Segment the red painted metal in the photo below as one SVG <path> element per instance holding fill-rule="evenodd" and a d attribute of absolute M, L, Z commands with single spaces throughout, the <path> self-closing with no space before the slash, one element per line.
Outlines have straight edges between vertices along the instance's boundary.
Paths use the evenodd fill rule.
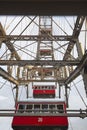
<path fill-rule="evenodd" d="M 41 127 L 47 127 L 51 128 L 49 127 L 56 128 L 54 127 L 60 128 L 61 126 L 61 130 L 63 130 L 64 127 L 64 130 L 67 130 L 68 126 L 68 118 L 63 116 L 51 116 L 49 112 L 49 115 L 45 116 L 41 115 L 40 114 L 38 111 L 38 116 L 26 116 L 26 115 L 22 117 L 20 116 L 14 116 L 13 119 L 12 124 L 12 128 L 15 130 L 16 128 L 20 129 L 20 127 L 24 129 L 27 127 L 28 128 L 32 127 L 30 128 L 36 127 L 34 128 L 38 127 L 41 128 L 39 127 L 43 128 Z M 63 101 L 59 102 L 55 101 L 54 102 L 50 100 L 45 101 L 47 102 L 41 101 L 36 100 L 38 101 L 33 100 L 35 101 L 30 101 L 29 103 L 28 101 L 22 102 L 24 101 L 18 102 L 16 106 L 17 106 L 16 109 L 18 109 L 18 105 L 21 104 L 27 105 L 32 104 L 38 104 L 36 105 L 45 104 L 43 105 L 47 104 L 47 105 L 51 103 L 52 104 L 63 105 L 64 112 L 66 112 L 66 106 L 65 102 L 61 102 Z"/>
<path fill-rule="evenodd" d="M 33 94 L 55 94 L 55 90 L 33 90 Z"/>
<path fill-rule="evenodd" d="M 22 117 L 18 116 L 19 117 L 14 117 L 12 125 L 15 126 L 21 126 L 19 125 L 24 126 L 34 126 L 32 125 L 37 126 L 68 126 L 68 122 L 67 117 L 63 117 L 51 116 L 42 116 L 36 117 L 38 116 L 33 116 L 25 117 L 27 116 Z"/>

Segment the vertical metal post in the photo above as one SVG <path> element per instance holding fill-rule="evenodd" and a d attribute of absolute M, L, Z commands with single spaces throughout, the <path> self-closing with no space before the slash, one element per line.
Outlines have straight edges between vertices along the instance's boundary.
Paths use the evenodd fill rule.
<path fill-rule="evenodd" d="M 16 84 L 16 94 L 15 103 L 15 107 L 18 100 L 18 86 Z"/>
<path fill-rule="evenodd" d="M 61 98 L 61 85 L 59 83 L 59 98 Z"/>
<path fill-rule="evenodd" d="M 41 42 L 39 38 L 37 45 L 37 50 L 36 59 L 39 60 L 40 60 L 40 42 Z M 40 34 L 40 23 L 41 21 L 39 16 L 39 18 L 39 36 Z"/>
<path fill-rule="evenodd" d="M 81 60 L 83 56 L 83 54 L 81 44 L 77 38 L 76 45 L 78 54 L 78 58 Z"/>
<path fill-rule="evenodd" d="M 67 89 L 68 87 L 66 83 L 65 86 L 65 91 L 66 103 L 67 108 L 69 106 L 68 103 L 68 96 Z"/>
<path fill-rule="evenodd" d="M 84 51 L 86 51 L 87 47 L 87 17 L 86 15 L 85 22 L 85 42 Z"/>
<path fill-rule="evenodd" d="M 84 87 L 85 87 L 86 97 L 87 95 L 87 63 L 84 67 L 83 71 L 81 72 L 83 77 Z M 86 54 L 87 52 L 87 51 L 85 52 Z"/>
<path fill-rule="evenodd" d="M 28 86 L 27 84 L 26 86 L 26 97 L 28 98 L 29 97 Z"/>

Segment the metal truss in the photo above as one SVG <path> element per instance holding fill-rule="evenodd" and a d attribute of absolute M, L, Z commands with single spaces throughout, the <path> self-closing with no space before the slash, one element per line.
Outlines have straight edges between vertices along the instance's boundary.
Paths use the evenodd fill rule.
<path fill-rule="evenodd" d="M 82 70 L 83 69 L 85 68 L 83 67 L 87 65 L 87 53 L 85 53 L 85 54 L 80 62 L 80 63 L 76 68 L 70 75 L 67 79 L 66 78 L 65 84 L 68 84 L 74 80 L 79 74 L 80 76 L 80 74 Z"/>
<path fill-rule="evenodd" d="M 9 41 L 39 41 L 37 40 L 46 41 L 50 41 L 48 40 L 53 41 L 67 41 L 74 40 L 76 39 L 71 37 L 73 36 L 66 36 L 60 35 L 62 36 L 57 35 L 59 36 L 55 35 L 49 35 L 51 36 L 47 35 L 46 36 L 42 35 L 19 35 L 21 36 L 17 35 L 3 35 L 5 36 L 0 36 L 0 41 L 4 42 Z"/>
<path fill-rule="evenodd" d="M 13 84 L 17 84 L 18 86 L 18 81 L 14 78 L 7 72 L 0 67 L 0 76 L 1 76 L 5 79 L 13 83 Z"/>
<path fill-rule="evenodd" d="M 30 35 L 32 36 L 24 35 L 6 35 L 6 34 L 2 26 L 3 25 L 0 25 L 0 29 L 1 33 L 0 40 L 2 44 L 3 41 L 11 52 L 13 55 L 14 53 L 15 60 L 0 60 L 0 65 L 15 66 L 19 66 L 19 67 L 31 65 L 34 66 L 54 66 L 54 68 L 55 70 L 55 67 L 68 66 L 69 66 L 69 69 L 72 70 L 72 73 L 70 72 L 71 73 L 67 79 L 66 78 L 65 84 L 70 83 L 70 81 L 74 80 L 80 73 L 80 69 L 79 68 L 81 67 L 79 67 L 81 64 L 83 68 L 85 66 L 79 61 L 81 61 L 81 57 L 80 60 L 69 60 L 70 58 L 71 52 L 75 44 L 77 44 L 77 40 L 83 24 L 85 17 L 83 16 L 78 16 L 76 21 L 72 36 L 61 36 L 63 35 L 59 36 L 55 35 L 54 36 L 50 35 Z M 63 58 L 63 60 L 59 61 L 61 60 L 21 60 L 20 57 L 15 49 L 13 44 L 10 42 L 14 40 L 15 41 L 26 41 L 24 40 L 29 41 L 35 41 L 33 40 L 38 41 L 69 41 L 69 43 Z M 77 66 L 77 68 L 73 70 L 71 67 L 72 66 Z M 34 81 L 34 79 L 31 79 L 31 81 Z M 78 55 L 80 55 L 79 53 Z M 4 77 L 6 77 L 5 75 Z M 9 81 L 9 78 L 8 79 Z M 64 79 L 63 80 L 64 82 Z"/>
<path fill-rule="evenodd" d="M 83 16 L 78 16 L 76 21 L 75 28 L 74 26 L 72 37 L 78 39 L 79 34 L 81 30 L 81 28 L 83 24 L 85 17 Z M 74 40 L 70 41 L 66 50 L 66 52 L 63 58 L 63 60 L 67 60 L 70 56 L 70 54 L 73 48 L 76 43 L 75 39 L 74 41 L 72 41 Z"/>
<path fill-rule="evenodd" d="M 64 82 L 65 84 L 65 80 L 63 79 L 57 79 L 59 80 L 55 79 L 41 79 L 43 80 L 39 79 L 35 79 L 25 80 L 20 79 L 18 80 L 19 86 L 22 85 L 27 85 L 31 82 L 39 82 L 37 83 L 44 82 L 48 82 L 52 83 L 53 82 L 57 82 L 61 85 L 65 85 Z"/>
<path fill-rule="evenodd" d="M 80 61 L 78 60 L 67 60 L 69 61 L 63 60 L 0 60 L 0 65 L 3 65 L 1 66 L 5 65 L 14 66 L 12 65 L 17 66 L 21 66 L 19 67 L 28 65 L 37 66 L 44 66 L 42 65 L 50 66 L 48 65 L 56 67 L 63 66 L 76 66 L 80 64 Z"/>
<path fill-rule="evenodd" d="M 14 47 L 14 45 L 9 41 L 11 40 L 3 41 L 3 39 L 1 37 L 0 42 L 0 48 L 3 42 L 4 42 L 12 54 L 14 54 L 14 57 L 18 60 L 20 60 L 20 58 L 17 52 Z M 2 26 L 0 22 L 0 36 L 3 37 L 7 36 L 6 35 L 6 34 L 3 27 Z"/>
<path fill-rule="evenodd" d="M 85 85 L 86 91 L 87 89 L 87 82 L 86 84 L 87 79 L 86 75 L 83 71 L 83 74 L 82 72 L 87 63 L 87 52 L 84 56 L 82 53 L 82 50 L 80 46 L 80 43 L 78 39 L 80 33 L 85 17 L 83 16 L 78 16 L 74 27 L 72 35 L 52 35 L 52 26 L 50 32 L 48 36 L 46 32 L 44 36 L 42 32 L 39 32 L 39 35 L 6 35 L 6 33 L 4 31 L 2 26 L 0 24 L 0 30 L 1 34 L 0 39 L 0 45 L 2 45 L 2 43 L 6 43 L 5 44 L 10 51 L 12 56 L 11 57 L 9 60 L 0 60 L 0 65 L 3 66 L 8 66 L 10 70 L 10 67 L 14 66 L 18 67 L 18 72 L 16 78 L 14 78 L 1 68 L 0 69 L 0 75 L 4 78 L 13 83 L 17 85 L 17 87 L 24 84 L 25 85 L 31 82 L 58 82 L 60 86 L 61 85 L 65 85 L 65 87 L 75 79 L 78 75 L 82 74 Z M 39 59 L 41 58 L 45 57 L 42 53 L 42 57 L 41 56 L 40 52 L 41 50 L 40 46 L 42 41 L 46 42 L 49 41 L 50 41 L 50 45 L 54 40 L 54 42 L 61 41 L 68 41 L 68 45 L 67 48 L 64 53 L 63 60 L 54 60 L 53 50 L 54 50 L 53 46 L 52 45 L 51 52 L 48 56 L 47 54 L 48 58 L 50 54 L 52 60 L 43 60 Z M 39 53 L 37 53 L 37 55 L 40 54 L 33 60 L 21 60 L 21 59 L 14 46 L 14 44 L 12 44 L 12 41 L 16 42 L 17 41 L 35 41 L 39 44 L 38 45 L 37 49 Z M 53 75 L 51 76 L 43 74 L 43 68 L 46 67 L 45 69 L 49 69 L 50 70 L 49 66 L 51 66 L 51 69 L 54 74 L 54 77 Z M 72 57 L 71 53 L 74 47 L 75 44 L 76 46 L 78 56 L 76 59 Z M 21 71 L 26 71 L 27 73 L 27 78 L 24 79 L 20 77 L 20 74 L 21 68 L 21 66 L 23 70 Z M 66 99 L 67 97 L 67 87 L 66 89 Z M 67 75 L 66 70 L 67 68 L 68 73 Z M 30 23 L 32 23 L 33 20 L 32 19 Z M 30 70 L 29 66 L 32 66 Z M 46 49 L 50 49 L 48 48 L 45 46 Z M 38 74 L 38 75 L 36 75 L 36 71 Z M 28 77 L 28 73 L 29 75 L 31 77 Z M 39 71 L 41 74 L 39 75 Z M 12 59 L 16 58 L 15 59 L 15 60 Z M 48 77 L 47 79 L 45 78 Z M 67 101 L 68 103 L 68 98 Z M 42 28 L 38 28 L 40 29 Z M 41 31 L 43 30 L 39 30 Z M 53 59 L 52 57 L 53 55 Z M 55 71 L 56 69 L 56 73 Z M 48 31 L 49 33 L 49 30 Z"/>

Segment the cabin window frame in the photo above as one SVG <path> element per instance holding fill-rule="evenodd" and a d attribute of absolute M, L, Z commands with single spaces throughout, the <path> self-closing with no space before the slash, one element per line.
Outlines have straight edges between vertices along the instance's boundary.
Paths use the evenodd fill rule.
<path fill-rule="evenodd" d="M 27 104 L 20 103 L 17 105 L 17 112 L 19 112 L 19 113 L 29 112 L 29 113 L 49 113 L 50 114 L 50 113 L 65 113 L 65 107 L 64 107 L 64 104 L 60 103 L 59 105 L 57 102 L 55 105 L 54 103 L 49 103 L 48 105 L 47 103 L 40 103 L 40 104 L 39 103 L 36 104 L 36 103 L 34 104 L 34 103 L 33 104 L 32 103 L 31 104 L 28 104 L 28 103 Z M 27 109 L 27 106 L 32 106 L 32 108 L 31 109 Z M 40 107 L 35 110 L 35 107 L 37 105 Z M 20 106 L 24 106 L 25 107 L 20 109 Z M 47 106 L 47 107 L 45 107 L 45 110 L 43 106 Z M 54 106 L 52 109 L 50 106 Z M 58 109 L 58 106 L 60 106 L 60 108 Z M 61 106 L 62 106 L 62 109 L 61 109 Z M 25 109 L 23 110 L 23 109 Z M 52 111 L 51 111 L 52 110 Z M 55 111 L 54 110 L 55 110 Z M 59 111 L 58 111 L 59 110 Z"/>

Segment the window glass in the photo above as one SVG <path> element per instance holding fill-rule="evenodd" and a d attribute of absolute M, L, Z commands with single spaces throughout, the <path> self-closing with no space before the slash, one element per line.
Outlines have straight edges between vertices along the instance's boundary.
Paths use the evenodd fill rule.
<path fill-rule="evenodd" d="M 23 104 L 19 104 L 19 106 L 18 111 L 22 113 L 25 111 L 25 105 Z"/>
<path fill-rule="evenodd" d="M 32 110 L 33 106 L 31 105 L 27 105 L 26 108 L 27 113 L 28 112 L 32 112 Z"/>
<path fill-rule="evenodd" d="M 39 111 L 40 109 L 40 105 L 36 104 L 38 105 L 34 105 L 34 111 L 37 112 L 41 112 Z"/>
<path fill-rule="evenodd" d="M 63 113 L 64 112 L 63 107 L 63 105 L 57 105 L 58 112 Z"/>
<path fill-rule="evenodd" d="M 48 105 L 46 104 L 42 104 L 42 112 L 48 112 Z"/>
<path fill-rule="evenodd" d="M 51 113 L 55 112 L 55 105 L 54 104 L 50 104 L 49 107 Z"/>

